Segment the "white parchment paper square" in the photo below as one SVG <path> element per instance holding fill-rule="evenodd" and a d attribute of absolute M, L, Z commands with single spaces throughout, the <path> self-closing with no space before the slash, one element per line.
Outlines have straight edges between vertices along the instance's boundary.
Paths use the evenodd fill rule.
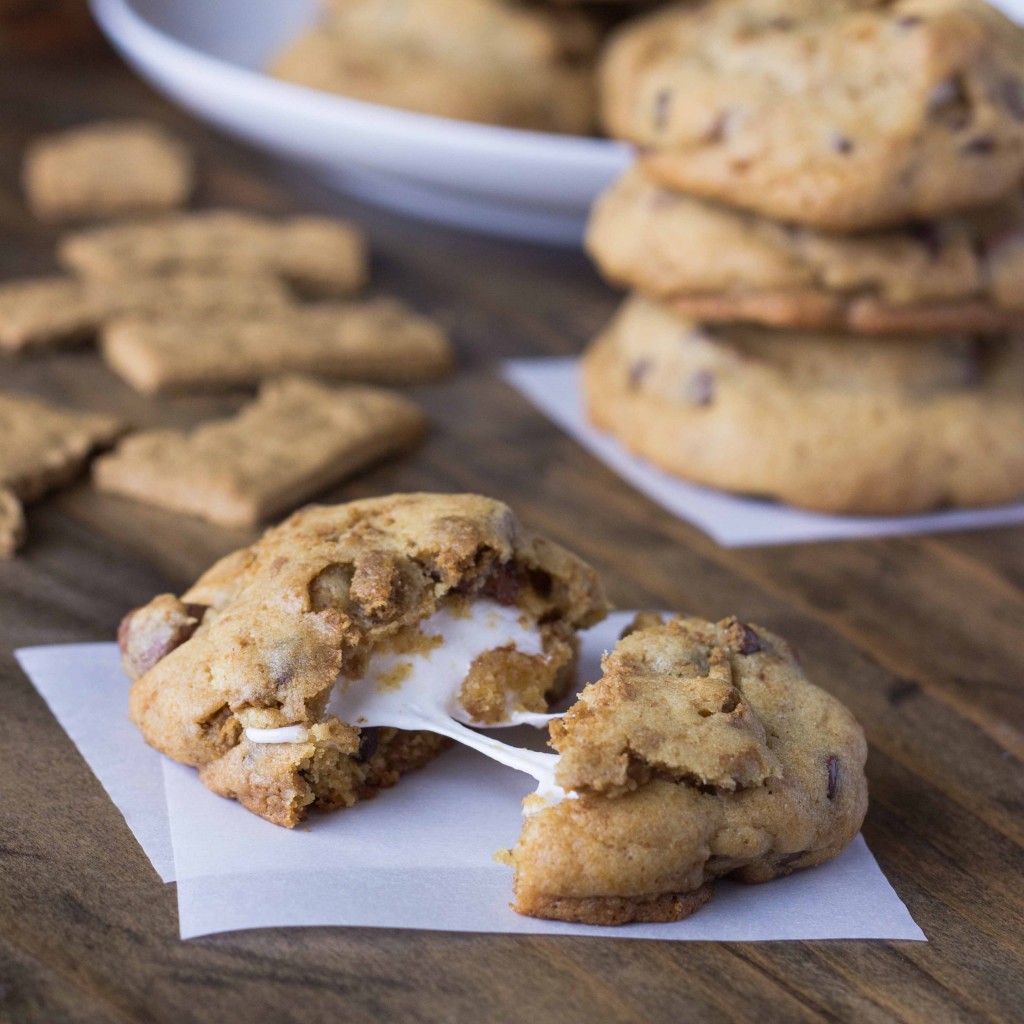
<path fill-rule="evenodd" d="M 339 813 L 317 815 L 294 831 L 278 828 L 204 789 L 194 770 L 160 757 L 144 744 L 126 715 L 128 683 L 121 671 L 115 644 L 83 644 L 19 650 L 19 661 L 119 808 L 164 879 L 176 878 L 182 938 L 239 929 L 276 926 L 337 925 L 675 940 L 741 940 L 852 938 L 925 939 L 860 837 L 833 862 L 759 887 L 721 882 L 710 905 L 689 919 L 675 924 L 596 928 L 523 918 L 510 910 L 511 870 L 493 861 L 494 851 L 514 844 L 521 822 L 519 801 L 532 787 L 531 780 L 467 750 L 455 750 L 371 800 Z M 612 646 L 633 612 L 619 612 L 583 636 L 581 680 L 597 678 L 599 654 Z M 514 730 L 515 741 L 539 747 L 543 738 L 531 730 Z M 173 845 L 173 872 L 167 844 Z"/>
<path fill-rule="evenodd" d="M 146 744 L 128 716 L 129 680 L 122 671 L 118 646 L 112 643 L 90 643 L 25 648 L 14 652 L 17 660 L 123 816 L 163 881 L 174 880 L 174 862 L 163 782 L 162 756 Z"/>
<path fill-rule="evenodd" d="M 1024 502 L 986 509 L 945 511 L 901 517 L 868 517 L 829 515 L 805 511 L 765 500 L 746 498 L 679 480 L 629 452 L 620 442 L 591 426 L 584 413 L 578 360 L 541 358 L 506 361 L 502 370 L 504 378 L 541 411 L 589 451 L 644 494 L 680 518 L 690 522 L 727 547 L 791 543 L 978 529 L 1024 522 Z"/>

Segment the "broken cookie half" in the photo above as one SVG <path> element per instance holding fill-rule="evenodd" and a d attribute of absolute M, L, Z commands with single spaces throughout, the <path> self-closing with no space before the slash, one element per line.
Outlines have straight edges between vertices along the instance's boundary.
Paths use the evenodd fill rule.
<path fill-rule="evenodd" d="M 518 843 L 507 858 L 515 868 L 515 910 L 531 916 L 602 925 L 680 920 L 710 900 L 714 879 L 727 876 L 745 882 L 763 882 L 836 857 L 857 835 L 867 809 L 866 746 L 861 726 L 840 702 L 808 681 L 791 649 L 780 637 L 730 619 L 714 624 L 695 618 L 674 618 L 666 623 L 646 617 L 603 660 L 603 678 L 587 687 L 563 718 L 550 726 L 555 755 L 546 755 L 555 785 L 524 801 L 525 821 Z"/>
<path fill-rule="evenodd" d="M 180 598 L 163 594 L 126 617 L 118 634 L 125 668 L 133 680 L 130 713 L 149 744 L 178 761 L 198 767 L 203 783 L 274 823 L 292 828 L 313 808 L 328 810 L 352 805 L 428 761 L 464 733 L 477 742 L 470 725 L 547 724 L 549 702 L 565 692 L 572 680 L 577 631 L 603 618 L 607 607 L 595 571 L 561 547 L 520 527 L 509 507 L 475 495 L 410 494 L 300 510 L 253 545 L 221 559 Z"/>

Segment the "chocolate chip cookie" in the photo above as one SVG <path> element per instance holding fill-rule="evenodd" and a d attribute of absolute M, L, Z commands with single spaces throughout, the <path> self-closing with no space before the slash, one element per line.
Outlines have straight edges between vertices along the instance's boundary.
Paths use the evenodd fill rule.
<path fill-rule="evenodd" d="M 510 859 L 515 867 L 515 909 L 521 914 L 601 925 L 681 920 L 710 900 L 714 879 L 728 877 L 749 883 L 763 882 L 833 859 L 856 837 L 867 810 L 866 746 L 862 728 L 842 703 L 809 682 L 787 642 L 769 631 L 730 619 L 717 623 L 681 617 L 630 632 L 603 661 L 603 674 L 552 729 L 552 745 L 560 754 L 555 777 L 570 795 L 556 803 L 531 808 Z"/>
<path fill-rule="evenodd" d="M 981 0 L 897 0 L 883 5 L 850 0 L 711 0 L 703 4 L 676 4 L 622 27 L 608 49 L 602 72 L 602 114 L 611 135 L 638 143 L 644 167 L 659 180 L 686 192 L 756 210 L 771 217 L 832 230 L 862 230 L 999 201 L 1018 189 L 1024 170 L 1024 30 Z"/>
<path fill-rule="evenodd" d="M 840 235 L 773 221 L 757 214 L 669 190 L 635 167 L 602 196 L 592 212 L 586 248 L 608 279 L 664 301 L 681 314 L 705 322 L 750 322 L 774 326 L 876 333 L 995 332 L 1024 327 L 1024 196 L 1019 195 L 973 213 L 855 235 Z"/>
<path fill-rule="evenodd" d="M 272 75 L 298 84 L 359 99 L 445 117 L 516 127 L 573 133 L 589 133 L 594 123 L 592 60 L 599 36 L 587 19 L 573 11 L 553 11 L 527 7 L 505 0 L 351 0 L 329 5 L 319 22 L 279 52 L 270 65 Z"/>
<path fill-rule="evenodd" d="M 946 506 L 982 506 L 1013 500 L 1024 494 L 1024 337 L 1017 335 L 981 340 L 962 335 L 925 338 L 896 336 L 867 342 L 854 336 L 697 324 L 650 300 L 634 296 L 584 356 L 583 381 L 589 415 L 594 425 L 613 433 L 633 452 L 690 481 L 747 494 L 773 497 L 794 505 L 823 511 L 883 515 L 924 511 Z"/>
<path fill-rule="evenodd" d="M 176 760 L 198 767 L 203 783 L 276 824 L 292 827 L 312 809 L 343 808 L 396 781 L 402 772 L 423 765 L 449 744 L 433 732 L 365 728 L 327 712 L 334 693 L 359 684 L 378 655 L 430 646 L 420 626 L 442 610 L 458 619 L 478 603 L 514 614 L 538 638 L 532 655 L 506 644 L 478 655 L 464 680 L 447 680 L 467 721 L 498 722 L 515 710 L 540 711 L 567 686 L 575 653 L 575 631 L 602 618 L 606 605 L 596 574 L 585 563 L 547 539 L 524 530 L 506 505 L 480 496 L 411 494 L 301 510 L 249 547 L 220 560 L 182 596 L 162 595 L 124 619 L 119 636 L 126 671 L 133 679 L 130 713 L 150 744 Z M 397 675 L 377 684 L 393 688 L 403 682 Z"/>

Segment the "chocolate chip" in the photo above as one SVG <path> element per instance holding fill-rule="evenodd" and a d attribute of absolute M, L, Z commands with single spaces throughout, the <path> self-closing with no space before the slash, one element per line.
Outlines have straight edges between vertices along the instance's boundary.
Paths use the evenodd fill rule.
<path fill-rule="evenodd" d="M 942 252 L 943 242 L 941 231 L 936 223 L 926 221 L 914 223 L 908 226 L 907 231 L 913 238 L 925 248 L 933 261 L 938 259 Z"/>
<path fill-rule="evenodd" d="M 690 380 L 687 390 L 688 397 L 693 404 L 699 406 L 705 406 L 710 404 L 714 398 L 715 386 L 715 379 L 709 371 L 698 371 Z"/>
<path fill-rule="evenodd" d="M 1003 100 L 1008 110 L 1017 121 L 1024 121 L 1024 84 L 1020 79 L 1014 78 L 1005 79 L 1002 85 L 1002 92 Z"/>
<path fill-rule="evenodd" d="M 481 594 L 492 598 L 502 605 L 510 606 L 515 604 L 520 588 L 520 581 L 518 572 L 512 563 L 503 563 L 495 566 L 490 575 L 485 581 L 480 591 Z"/>
<path fill-rule="evenodd" d="M 720 709 L 721 713 L 730 714 L 741 704 L 741 695 L 734 689 L 723 703 Z"/>
<path fill-rule="evenodd" d="M 992 153 L 996 148 L 996 140 L 990 136 L 980 136 L 964 144 L 962 152 L 969 155 L 986 155 Z"/>
<path fill-rule="evenodd" d="M 668 118 L 669 109 L 671 101 L 671 92 L 667 89 L 662 89 L 655 98 L 654 107 L 654 125 L 657 130 L 661 130 L 665 128 Z"/>
<path fill-rule="evenodd" d="M 830 137 L 830 144 L 832 149 L 839 154 L 844 155 L 851 153 L 854 148 L 854 143 L 847 136 L 834 132 Z"/>
<path fill-rule="evenodd" d="M 125 669 L 133 679 L 137 679 L 177 648 L 189 640 L 198 628 L 207 606 L 195 604 L 184 605 L 168 594 L 146 606 L 135 610 L 124 617 L 118 627 L 118 641 Z"/>
<path fill-rule="evenodd" d="M 740 654 L 745 655 L 749 655 L 761 651 L 762 647 L 761 639 L 757 633 L 749 626 L 741 622 L 737 621 L 736 625 L 740 633 L 740 639 L 737 649 Z"/>
<path fill-rule="evenodd" d="M 636 389 L 640 387 L 644 379 L 650 372 L 653 367 L 651 360 L 644 359 L 631 364 L 629 371 L 629 384 L 632 389 Z"/>
<path fill-rule="evenodd" d="M 731 118 L 731 112 L 727 110 L 720 112 L 714 117 L 701 137 L 701 141 L 707 143 L 716 143 L 721 142 L 726 138 Z"/>
<path fill-rule="evenodd" d="M 968 127 L 972 117 L 970 98 L 963 80 L 959 75 L 938 83 L 933 89 L 928 101 L 929 113 L 932 118 L 945 124 L 950 130 L 958 131 Z"/>
<path fill-rule="evenodd" d="M 359 747 L 356 756 L 357 761 L 364 762 L 374 755 L 377 749 L 379 740 L 379 731 L 378 727 L 365 727 L 360 730 L 360 738 Z"/>
<path fill-rule="evenodd" d="M 827 788 L 827 799 L 831 801 L 835 799 L 838 791 L 840 763 L 838 758 L 833 755 L 828 758 L 827 763 L 827 771 L 828 775 Z"/>

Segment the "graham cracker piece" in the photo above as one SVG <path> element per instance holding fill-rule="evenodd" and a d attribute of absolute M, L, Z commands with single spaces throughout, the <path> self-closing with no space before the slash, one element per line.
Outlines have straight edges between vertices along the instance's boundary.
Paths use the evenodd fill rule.
<path fill-rule="evenodd" d="M 288 291 L 280 281 L 270 276 L 208 275 L 193 271 L 157 276 L 139 276 L 117 281 L 108 280 L 86 282 L 86 292 L 97 313 L 98 324 L 113 317 L 131 315 L 150 317 L 163 317 L 187 312 L 199 316 L 223 314 L 239 315 L 261 313 L 287 308 L 293 303 Z"/>
<path fill-rule="evenodd" d="M 105 415 L 64 411 L 34 398 L 0 392 L 0 487 L 11 490 L 21 501 L 31 501 L 75 477 L 93 451 L 111 444 L 124 430 L 123 424 L 115 418 Z"/>
<path fill-rule="evenodd" d="M 246 386 L 283 373 L 306 373 L 352 380 L 401 383 L 435 378 L 450 369 L 452 350 L 443 329 L 395 301 L 382 299 L 361 303 L 338 304 L 286 309 L 261 315 L 208 317 L 189 313 L 157 319 L 133 317 L 112 320 L 102 332 L 102 353 L 110 368 L 137 390 L 147 394 Z"/>
<path fill-rule="evenodd" d="M 233 418 L 209 422 L 188 433 L 158 430 L 133 435 L 94 466 L 94 479 L 99 489 L 225 525 L 248 526 L 294 507 L 331 485 L 383 458 L 410 446 L 424 431 L 425 418 L 417 406 L 398 394 L 370 387 L 327 388 L 302 378 L 291 377 L 265 383 L 257 399 L 247 405 Z"/>
<path fill-rule="evenodd" d="M 286 288 L 277 278 L 265 276 L 214 276 L 178 273 L 159 277 L 134 277 L 119 281 L 83 282 L 60 276 L 16 280 L 0 284 L 0 350 L 14 353 L 63 347 L 94 337 L 106 319 L 119 316 L 158 317 L 188 313 L 198 316 L 256 314 L 290 306 L 292 301 Z"/>
<path fill-rule="evenodd" d="M 265 275 L 277 277 L 303 293 L 324 296 L 346 296 L 360 290 L 368 279 L 368 259 L 364 237 L 354 226 L 342 220 L 321 216 L 300 216 L 276 220 L 248 211 L 221 210 L 179 214 L 140 222 L 100 226 L 64 237 L 58 251 L 64 265 L 87 279 L 123 280 L 136 275 L 157 275 L 181 272 L 226 275 Z"/>
<path fill-rule="evenodd" d="M 0 284 L 0 350 L 11 352 L 58 347 L 84 340 L 94 334 L 97 326 L 97 311 L 84 284 L 69 278 L 54 276 L 9 281 Z"/>
<path fill-rule="evenodd" d="M 26 535 L 24 513 L 21 503 L 12 491 L 0 488 L 0 558 L 7 558 L 13 555 L 25 541 Z"/>
<path fill-rule="evenodd" d="M 176 208 L 185 204 L 192 192 L 194 175 L 192 153 L 162 127 L 144 120 L 99 122 L 38 139 L 27 151 L 23 171 L 24 188 L 31 211 L 41 219 L 54 222 L 105 217 Z"/>

